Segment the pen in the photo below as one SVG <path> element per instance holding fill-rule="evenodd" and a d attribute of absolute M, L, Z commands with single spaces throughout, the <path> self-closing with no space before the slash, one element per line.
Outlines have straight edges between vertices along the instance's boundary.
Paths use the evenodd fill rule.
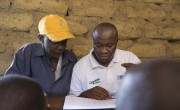
<path fill-rule="evenodd" d="M 109 97 L 112 99 L 115 99 L 116 97 L 116 93 L 109 93 Z"/>

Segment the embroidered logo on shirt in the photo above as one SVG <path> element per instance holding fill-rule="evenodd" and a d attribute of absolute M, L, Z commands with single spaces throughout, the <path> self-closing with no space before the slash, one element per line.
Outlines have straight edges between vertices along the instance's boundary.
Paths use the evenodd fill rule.
<path fill-rule="evenodd" d="M 94 81 L 90 81 L 89 84 L 95 84 L 100 83 L 100 78 L 95 79 Z"/>

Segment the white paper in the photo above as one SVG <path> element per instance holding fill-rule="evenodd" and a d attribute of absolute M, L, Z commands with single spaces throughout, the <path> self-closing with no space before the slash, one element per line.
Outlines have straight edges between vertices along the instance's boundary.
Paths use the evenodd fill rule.
<path fill-rule="evenodd" d="M 115 99 L 103 100 L 97 100 L 86 98 L 71 96 L 66 96 L 63 109 L 95 109 L 110 108 L 115 108 L 116 106 L 116 101 Z"/>

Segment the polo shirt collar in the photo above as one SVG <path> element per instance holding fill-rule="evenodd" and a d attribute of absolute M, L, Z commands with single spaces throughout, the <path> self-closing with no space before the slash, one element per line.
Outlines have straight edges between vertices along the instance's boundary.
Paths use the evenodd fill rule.
<path fill-rule="evenodd" d="M 89 54 L 90 58 L 90 63 L 92 68 L 103 67 L 105 67 L 101 65 L 97 62 L 92 53 L 93 51 L 93 49 L 92 49 Z M 117 53 L 117 49 L 114 54 L 114 56 L 108 67 L 112 65 L 114 63 L 120 62 L 121 61 L 120 57 L 118 57 Z"/>

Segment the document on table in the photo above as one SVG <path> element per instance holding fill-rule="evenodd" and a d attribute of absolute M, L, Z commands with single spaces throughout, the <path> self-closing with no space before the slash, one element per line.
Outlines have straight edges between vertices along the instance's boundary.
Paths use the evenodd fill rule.
<path fill-rule="evenodd" d="M 102 100 L 98 100 L 86 98 L 71 96 L 66 96 L 63 109 L 104 109 L 102 108 L 106 109 L 111 108 L 115 108 L 116 106 L 115 107 L 116 103 L 116 100 L 114 99 Z"/>

